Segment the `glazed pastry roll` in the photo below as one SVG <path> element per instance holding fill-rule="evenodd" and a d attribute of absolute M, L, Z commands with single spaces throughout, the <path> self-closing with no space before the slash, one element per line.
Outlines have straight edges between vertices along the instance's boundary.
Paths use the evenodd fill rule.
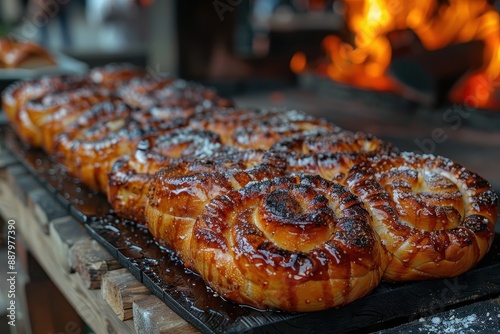
<path fill-rule="evenodd" d="M 334 132 L 307 134 L 301 134 L 284 138 L 273 145 L 271 149 L 281 152 L 287 157 L 287 169 L 291 172 L 299 172 L 316 175 L 319 175 L 328 180 L 335 180 L 343 184 L 343 180 L 352 166 L 360 163 L 373 156 L 394 154 L 400 151 L 391 144 L 383 141 L 375 136 L 358 132 L 354 132 L 343 130 Z"/>
<path fill-rule="evenodd" d="M 212 158 L 216 153 L 226 154 L 227 150 L 223 151 L 220 139 L 216 134 L 207 131 L 186 129 L 178 129 L 158 137 L 154 136 L 141 140 L 132 154 L 121 158 L 114 164 L 109 176 L 107 192 L 108 199 L 117 215 L 141 223 L 145 223 L 145 208 L 149 186 L 155 172 L 164 167 L 189 159 Z"/>
<path fill-rule="evenodd" d="M 53 154 L 53 138 L 74 122 L 79 115 L 91 109 L 93 105 L 106 101 L 117 101 L 110 90 L 103 88 L 99 89 L 93 88 L 81 88 L 76 90 L 59 92 L 47 94 L 40 98 L 29 101 L 22 106 L 18 114 L 20 123 L 19 131 L 24 140 L 32 146 L 43 148 L 49 154 Z"/>
<path fill-rule="evenodd" d="M 147 136 L 157 136 L 172 131 L 185 125 L 185 119 L 177 119 L 170 122 L 158 121 L 141 115 L 138 119 L 149 119 L 151 122 L 143 123 L 136 119 L 135 115 L 146 112 L 144 111 L 133 109 L 122 101 L 108 102 L 95 105 L 91 110 L 77 118 L 74 124 L 55 138 L 54 150 L 56 156 L 61 163 L 66 166 L 71 174 L 79 178 L 83 183 L 92 188 L 105 192 L 108 184 L 108 174 L 116 160 L 123 156 L 131 154 L 141 139 Z"/>
<path fill-rule="evenodd" d="M 286 177 L 251 184 L 238 191 L 231 191 L 215 198 L 206 206 L 193 227 L 189 251 L 191 267 L 219 294 L 238 303 L 260 308 L 276 308 L 289 311 L 312 311 L 339 306 L 353 301 L 365 295 L 378 285 L 387 262 L 385 252 L 377 235 L 371 227 L 371 219 L 362 202 L 345 187 L 316 176 L 297 174 Z"/>
<path fill-rule="evenodd" d="M 342 130 L 335 125 L 322 120 L 318 120 L 302 112 L 295 110 L 261 109 L 238 109 L 228 108 L 226 109 L 214 108 L 213 109 L 193 115 L 189 120 L 189 127 L 211 131 L 216 133 L 221 137 L 224 144 L 242 149 L 268 149 L 278 141 L 287 136 L 302 133 L 335 132 Z"/>
<path fill-rule="evenodd" d="M 159 243 L 166 245 L 176 252 L 183 261 L 190 262 L 189 250 L 193 224 L 210 200 L 233 189 L 239 189 L 250 183 L 270 179 L 285 175 L 285 164 L 280 158 L 272 154 L 261 151 L 246 151 L 219 155 L 212 159 L 195 160 L 171 165 L 157 172 L 151 182 L 146 208 L 146 217 L 149 230 Z"/>
<path fill-rule="evenodd" d="M 384 274 L 385 279 L 393 281 L 415 280 L 457 276 L 472 268 L 488 251 L 495 235 L 494 226 L 498 217 L 498 197 L 488 182 L 476 174 L 446 158 L 408 153 L 398 155 L 377 157 L 353 167 L 347 179 L 347 185 L 365 204 L 373 219 L 373 227 L 380 237 L 384 246 L 391 255 L 391 260 Z"/>
<path fill-rule="evenodd" d="M 191 114 L 204 108 L 219 107 L 228 107 L 232 106 L 232 101 L 228 99 L 221 97 L 214 90 L 198 84 L 168 76 L 158 75 L 160 76 L 146 76 L 132 80 L 118 91 L 119 96 L 125 101 L 132 106 L 140 108 L 150 108 L 154 106 L 162 108 L 177 108 L 187 112 L 188 110 Z"/>

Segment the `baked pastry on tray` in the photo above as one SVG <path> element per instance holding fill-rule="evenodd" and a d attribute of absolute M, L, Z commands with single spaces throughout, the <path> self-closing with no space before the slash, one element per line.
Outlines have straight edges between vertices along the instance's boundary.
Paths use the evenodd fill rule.
<path fill-rule="evenodd" d="M 344 305 L 369 293 L 381 280 L 400 281 L 428 279 L 460 275 L 477 264 L 490 249 L 498 216 L 498 198 L 487 180 L 446 158 L 401 152 L 393 145 L 371 135 L 349 131 L 296 110 L 238 108 L 209 88 L 167 76 L 149 77 L 142 71 L 130 66 L 114 65 L 92 70 L 88 76 L 50 77 L 13 84 L 3 94 L 3 106 L 8 118 L 23 141 L 51 153 L 87 186 L 104 191 L 118 216 L 146 225 L 157 242 L 172 249 L 187 267 L 201 275 L 207 284 L 225 298 L 258 308 L 292 311 L 313 311 Z"/>
<path fill-rule="evenodd" d="M 36 68 L 52 66 L 56 65 L 56 61 L 52 55 L 40 45 L 31 41 L 21 41 L 10 38 L 0 38 L 0 69 L 5 68 L 9 69 L 20 68 Z"/>

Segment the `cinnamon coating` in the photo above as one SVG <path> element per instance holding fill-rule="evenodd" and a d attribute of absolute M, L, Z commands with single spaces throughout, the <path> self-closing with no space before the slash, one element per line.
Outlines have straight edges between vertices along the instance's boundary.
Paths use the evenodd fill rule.
<path fill-rule="evenodd" d="M 347 188 L 319 177 L 299 174 L 251 184 L 239 191 L 232 191 L 213 199 L 197 219 L 192 232 L 190 254 L 192 261 L 191 265 L 219 294 L 236 302 L 260 308 L 277 308 L 289 311 L 312 311 L 346 304 L 368 293 L 379 283 L 385 264 L 385 254 L 377 235 L 370 226 L 371 218 L 361 202 Z"/>
<path fill-rule="evenodd" d="M 68 126 L 74 122 L 79 115 L 87 111 L 94 105 L 106 101 L 117 101 L 110 90 L 103 88 L 99 89 L 93 88 L 81 88 L 74 90 L 47 94 L 40 98 L 29 101 L 22 106 L 19 112 L 21 125 L 20 130 L 24 139 L 33 147 L 41 147 L 51 155 L 53 152 L 53 137 L 61 132 Z"/>
<path fill-rule="evenodd" d="M 391 154 L 400 152 L 391 144 L 383 141 L 373 135 L 337 129 L 337 131 L 324 133 L 321 132 L 313 134 L 301 134 L 289 137 L 285 137 L 273 145 L 271 149 L 285 153 L 287 160 L 287 170 L 293 172 L 299 172 L 308 174 L 319 175 L 328 180 L 335 180 L 342 183 L 350 168 L 354 165 L 359 164 L 372 156 Z"/>
<path fill-rule="evenodd" d="M 489 250 L 494 236 L 494 226 L 498 217 L 497 195 L 483 178 L 446 158 L 427 155 L 423 156 L 409 153 L 399 155 L 375 157 L 370 161 L 354 166 L 347 178 L 347 184 L 352 191 L 364 201 L 373 218 L 373 226 L 392 257 L 387 269 L 384 274 L 384 279 L 395 281 L 449 277 L 461 274 L 473 267 Z"/>
<path fill-rule="evenodd" d="M 107 197 L 115 212 L 122 217 L 138 222 L 145 223 L 145 207 L 152 175 L 161 168 L 180 162 L 186 159 L 203 158 L 212 157 L 222 149 L 220 138 L 214 133 L 205 131 L 188 129 L 176 129 L 169 133 L 157 137 L 153 136 L 143 139 L 139 142 L 135 151 L 129 156 L 120 158 L 114 165 L 108 177 Z"/>
<path fill-rule="evenodd" d="M 219 155 L 212 158 L 174 164 L 162 169 L 155 174 L 150 186 L 146 208 L 147 225 L 152 235 L 161 243 L 167 245 L 177 253 L 182 260 L 190 262 L 189 252 L 192 227 L 195 220 L 204 209 L 205 205 L 213 198 L 234 189 L 239 189 L 251 182 L 256 182 L 284 175 L 285 171 L 284 161 L 270 153 L 266 153 L 262 151 L 246 151 Z"/>
<path fill-rule="evenodd" d="M 296 110 L 260 109 L 226 109 L 214 108 L 194 115 L 189 120 L 189 126 L 194 128 L 208 130 L 216 133 L 220 135 L 224 144 L 237 147 L 241 149 L 269 149 L 271 146 L 284 137 L 302 133 L 310 133 L 336 131 L 340 131 L 340 128 L 332 124 L 322 120 L 318 120 L 302 112 Z"/>
<path fill-rule="evenodd" d="M 57 106 L 71 106 L 74 98 L 78 98 L 78 93 L 75 94 L 74 90 L 88 89 L 96 92 L 95 99 L 99 101 L 99 95 L 108 95 L 132 78 L 140 74 L 139 70 L 126 65 L 110 65 L 93 69 L 89 75 L 77 75 L 44 77 L 34 80 L 18 82 L 8 87 L 2 94 L 2 105 L 7 117 L 13 125 L 16 131 L 23 140 L 32 146 L 39 147 L 43 145 L 40 128 L 40 119 L 48 116 L 58 110 Z M 88 96 L 90 103 L 92 97 Z M 45 147 L 51 148 L 50 144 Z M 67 94 L 67 100 L 64 99 Z M 38 101 L 29 102 L 38 99 Z M 45 98 L 48 94 L 50 97 Z M 30 106 L 26 106 L 28 102 Z"/>
<path fill-rule="evenodd" d="M 121 157 L 132 153 L 140 140 L 146 136 L 157 136 L 171 131 L 185 124 L 185 119 L 180 119 L 170 122 L 155 122 L 154 118 L 147 123 L 140 123 L 134 115 L 142 112 L 132 109 L 122 101 L 108 102 L 95 105 L 92 109 L 78 117 L 74 124 L 55 138 L 54 150 L 59 161 L 68 168 L 71 174 L 75 175 L 90 187 L 105 192 L 108 184 L 108 174 L 115 161 Z"/>

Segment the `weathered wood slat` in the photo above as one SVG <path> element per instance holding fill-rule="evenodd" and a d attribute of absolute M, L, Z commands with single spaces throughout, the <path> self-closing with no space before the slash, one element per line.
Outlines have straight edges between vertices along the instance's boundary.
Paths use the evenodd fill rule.
<path fill-rule="evenodd" d="M 152 294 L 149 290 L 133 276 L 130 273 L 127 269 L 123 268 L 106 273 L 103 278 L 101 291 L 103 297 L 121 320 L 127 320 L 133 317 L 132 305 L 135 299 L 136 300 Z"/>
<path fill-rule="evenodd" d="M 28 208 L 42 227 L 45 233 L 48 233 L 49 222 L 55 219 L 67 216 L 69 215 L 68 210 L 65 208 L 51 196 L 31 174 L 25 174 L 26 170 L 17 166 L 7 169 L 7 177 L 11 186 L 10 189 L 14 189 L 14 193 L 19 197 L 22 203 L 25 203 Z"/>
<path fill-rule="evenodd" d="M 102 278 L 105 273 L 122 267 L 116 259 L 111 256 L 97 241 L 88 239 L 76 242 L 70 250 L 70 262 L 71 266 L 80 276 L 86 288 L 91 289 L 97 289 L 101 287 Z"/>
<path fill-rule="evenodd" d="M 60 290 L 84 320 L 96 333 L 135 333 L 133 321 L 129 320 L 133 315 L 133 303 L 137 300 L 151 295 L 150 291 L 140 283 L 125 269 L 116 269 L 122 266 L 101 246 L 90 237 L 83 226 L 70 216 L 68 209 L 60 204 L 29 172 L 26 168 L 7 152 L 0 149 L 0 213 L 19 222 L 20 237 L 25 235 L 26 244 Z M 156 313 L 144 308 L 145 317 L 139 317 L 139 321 L 149 318 L 160 332 L 195 332 L 197 331 L 171 310 L 160 299 L 154 298 Z M 114 300 L 110 303 L 120 316 L 115 316 L 113 311 L 100 294 L 114 296 Z M 106 287 L 103 291 L 95 290 L 101 286 L 102 276 L 107 273 Z"/>
<path fill-rule="evenodd" d="M 67 272 L 71 272 L 74 270 L 71 266 L 70 250 L 76 242 L 83 240 L 90 240 L 91 238 L 87 233 L 84 227 L 71 216 L 67 216 L 53 220 L 49 226 L 49 231 L 50 237 L 53 242 L 53 246 L 57 251 L 57 258 L 63 269 Z"/>
<path fill-rule="evenodd" d="M 195 333 L 199 331 L 189 324 L 169 308 L 158 297 L 151 295 L 142 299 L 135 300 L 133 303 L 133 313 L 135 329 L 138 333 L 162 334 L 167 333 L 172 334 Z"/>
<path fill-rule="evenodd" d="M 12 215 L 17 218 L 18 226 L 18 230 L 23 236 L 31 252 L 44 269 L 51 279 L 85 321 L 96 333 L 135 333 L 132 321 L 123 322 L 118 319 L 100 295 L 100 292 L 87 289 L 78 274 L 70 274 L 60 266 L 59 261 L 54 261 L 57 256 L 58 251 L 53 245 L 53 240 L 43 232 L 36 220 L 25 207 L 19 206 L 22 209 Z M 13 197 L 13 200 L 19 201 L 19 200 Z"/>

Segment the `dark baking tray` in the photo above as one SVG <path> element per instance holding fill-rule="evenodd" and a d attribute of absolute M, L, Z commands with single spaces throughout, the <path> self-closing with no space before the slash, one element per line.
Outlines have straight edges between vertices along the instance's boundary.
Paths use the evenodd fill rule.
<path fill-rule="evenodd" d="M 420 282 L 400 283 L 383 282 L 367 296 L 341 308 L 307 313 L 294 313 L 275 311 L 260 311 L 224 300 L 208 287 L 199 276 L 187 270 L 171 251 L 156 244 L 145 227 L 136 223 L 118 218 L 111 212 L 110 207 L 103 195 L 90 190 L 68 174 L 64 169 L 43 152 L 25 147 L 10 128 L 4 125 L 0 129 L 0 133 L 3 143 L 76 218 L 85 225 L 90 234 L 108 250 L 125 267 L 139 280 L 183 318 L 204 333 L 298 333 L 324 333 L 367 332 L 391 327 L 440 312 L 471 301 L 486 299 L 500 294 L 500 237 L 497 233 L 491 250 L 475 268 L 459 277 Z"/>

